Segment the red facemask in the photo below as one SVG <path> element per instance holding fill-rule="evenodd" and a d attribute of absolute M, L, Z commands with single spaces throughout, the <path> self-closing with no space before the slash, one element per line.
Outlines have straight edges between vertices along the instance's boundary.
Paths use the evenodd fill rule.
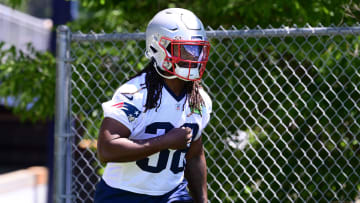
<path fill-rule="evenodd" d="M 196 40 L 176 40 L 164 37 L 162 37 L 159 42 L 160 47 L 163 49 L 166 54 L 163 65 L 161 64 L 164 70 L 180 78 L 185 80 L 192 81 L 200 80 L 205 70 L 206 64 L 208 61 L 209 53 L 210 49 L 210 45 L 208 41 Z M 168 64 L 172 64 L 172 68 L 166 67 L 166 63 Z M 166 48 L 163 45 L 168 44 Z"/>

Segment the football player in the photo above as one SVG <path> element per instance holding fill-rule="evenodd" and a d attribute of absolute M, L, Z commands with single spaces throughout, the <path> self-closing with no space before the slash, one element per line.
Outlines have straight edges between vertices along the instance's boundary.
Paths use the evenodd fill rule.
<path fill-rule="evenodd" d="M 206 162 L 200 134 L 209 122 L 212 105 L 210 98 L 200 85 L 200 80 L 204 72 L 208 59 L 210 47 L 202 22 L 189 10 L 178 8 L 170 8 L 158 12 L 149 23 L 146 32 L 146 55 L 151 61 L 145 68 L 118 89 L 111 100 L 103 103 L 104 118 L 99 132 L 98 145 L 98 155 L 100 160 L 107 163 L 101 180 L 96 186 L 95 202 L 103 203 L 110 202 L 144 202 L 148 203 L 189 202 L 207 202 Z"/>

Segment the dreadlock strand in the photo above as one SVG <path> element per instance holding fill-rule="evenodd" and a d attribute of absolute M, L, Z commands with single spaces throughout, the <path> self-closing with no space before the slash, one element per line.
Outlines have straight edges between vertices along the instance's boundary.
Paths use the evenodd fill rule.
<path fill-rule="evenodd" d="M 201 85 L 199 81 L 194 81 L 196 82 L 188 82 L 185 86 L 185 90 L 187 94 L 187 99 L 189 102 L 189 106 L 191 110 L 191 113 L 194 113 L 197 109 L 201 114 L 201 106 L 204 105 L 204 102 L 201 96 L 199 91 L 201 87 Z M 183 106 L 184 108 L 185 104 L 185 102 Z"/>
<path fill-rule="evenodd" d="M 161 76 L 154 70 L 154 61 L 151 61 L 146 68 L 146 73 L 145 84 L 148 91 L 145 107 L 145 112 L 150 109 L 155 108 L 156 108 L 156 110 L 160 107 L 163 84 L 163 80 Z"/>

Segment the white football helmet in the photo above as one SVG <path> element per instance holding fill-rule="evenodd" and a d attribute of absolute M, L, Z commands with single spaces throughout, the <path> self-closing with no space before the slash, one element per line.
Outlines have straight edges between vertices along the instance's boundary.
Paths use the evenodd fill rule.
<path fill-rule="evenodd" d="M 206 33 L 202 23 L 191 11 L 179 8 L 170 8 L 161 11 L 155 15 L 148 25 L 146 31 L 146 57 L 155 61 L 155 68 L 162 77 L 170 79 L 177 78 L 188 81 L 195 81 L 201 79 L 208 60 L 210 45 L 206 37 Z M 165 75 L 158 70 L 159 69 L 165 71 L 172 75 Z"/>

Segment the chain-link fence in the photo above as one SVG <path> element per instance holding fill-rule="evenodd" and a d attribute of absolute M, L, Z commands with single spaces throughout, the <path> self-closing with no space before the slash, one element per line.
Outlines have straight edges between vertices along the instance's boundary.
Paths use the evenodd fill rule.
<path fill-rule="evenodd" d="M 213 101 L 213 113 L 210 123 L 203 133 L 203 142 L 205 147 L 208 170 L 208 190 L 210 202 L 333 202 L 354 201 L 360 199 L 360 60 L 359 56 L 360 26 L 345 27 L 319 27 L 267 29 L 208 29 L 207 33 L 212 46 L 208 65 L 203 80 L 203 86 L 209 93 Z M 60 27 L 58 31 L 57 75 L 56 148 L 56 161 L 55 198 L 60 202 L 89 202 L 93 200 L 94 190 L 103 168 L 96 155 L 96 140 L 102 117 L 101 103 L 110 99 L 116 89 L 132 75 L 143 68 L 148 62 L 144 55 L 145 39 L 144 33 L 115 34 L 95 33 L 86 34 L 72 33 L 65 27 Z"/>

